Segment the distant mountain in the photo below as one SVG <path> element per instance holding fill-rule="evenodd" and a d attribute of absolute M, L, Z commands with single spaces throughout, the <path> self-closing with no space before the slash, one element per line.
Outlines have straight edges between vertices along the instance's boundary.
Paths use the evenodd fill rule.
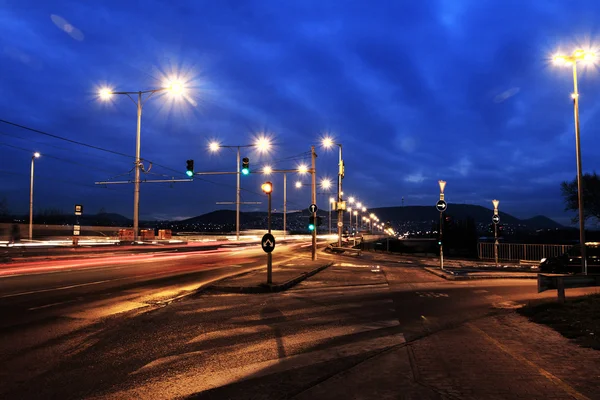
<path fill-rule="evenodd" d="M 521 221 L 529 226 L 537 227 L 535 228 L 539 229 L 553 229 L 566 228 L 564 226 L 547 217 L 540 215 Z"/>
<path fill-rule="evenodd" d="M 376 214 L 382 221 L 401 222 L 405 222 L 410 221 L 414 222 L 435 221 L 439 220 L 439 213 L 434 206 L 406 206 L 400 207 L 390 207 L 374 208 L 369 210 Z M 447 210 L 445 214 L 457 220 L 464 220 L 469 217 L 474 219 L 476 223 L 481 223 L 485 224 L 490 223 L 493 214 L 493 210 L 479 205 L 457 204 L 448 204 Z M 531 229 L 546 229 L 563 228 L 565 227 L 552 220 L 543 216 L 537 216 L 526 220 L 522 220 L 504 212 L 499 212 L 501 223 L 513 225 L 523 225 Z"/>

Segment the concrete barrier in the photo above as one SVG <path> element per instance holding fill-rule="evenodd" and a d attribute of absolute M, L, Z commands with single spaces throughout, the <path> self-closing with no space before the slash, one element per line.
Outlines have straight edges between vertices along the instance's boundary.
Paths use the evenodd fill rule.
<path fill-rule="evenodd" d="M 548 290 L 556 289 L 559 302 L 565 302 L 565 289 L 570 288 L 576 288 L 600 286 L 600 275 L 560 275 L 538 274 L 537 284 L 538 288 L 538 293 Z"/>

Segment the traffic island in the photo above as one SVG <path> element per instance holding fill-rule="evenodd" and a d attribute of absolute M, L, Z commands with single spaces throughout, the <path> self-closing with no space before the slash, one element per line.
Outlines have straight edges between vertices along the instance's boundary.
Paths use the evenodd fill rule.
<path fill-rule="evenodd" d="M 453 268 L 446 268 L 440 271 L 439 267 L 424 267 L 424 270 L 437 276 L 447 280 L 464 280 L 487 279 L 537 279 L 537 273 L 533 272 L 523 272 L 493 271 L 489 271 L 477 269 Z"/>
<path fill-rule="evenodd" d="M 308 261 L 303 261 L 295 263 L 286 263 L 273 267 L 272 278 L 272 284 L 267 284 L 267 269 L 263 268 L 254 270 L 221 280 L 206 288 L 206 291 L 212 291 L 232 293 L 271 293 L 284 291 L 327 268 L 333 264 L 332 262 Z"/>

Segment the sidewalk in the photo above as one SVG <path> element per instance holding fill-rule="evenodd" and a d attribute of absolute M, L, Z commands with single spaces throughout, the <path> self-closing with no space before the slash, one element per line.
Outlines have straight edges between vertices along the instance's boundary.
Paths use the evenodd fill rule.
<path fill-rule="evenodd" d="M 313 261 L 308 259 L 299 258 L 292 263 L 285 263 L 278 265 L 274 265 L 272 269 L 272 284 L 267 285 L 267 268 L 256 269 L 249 272 L 227 278 L 216 283 L 206 288 L 206 290 L 235 293 L 265 293 L 282 291 L 290 288 L 307 278 L 327 268 L 333 264 L 333 262 L 317 260 Z"/>
<path fill-rule="evenodd" d="M 483 271 L 472 268 L 471 269 L 463 268 L 446 268 L 442 271 L 437 267 L 424 267 L 424 270 L 447 280 L 461 280 L 484 279 L 537 279 L 538 273 L 536 272 L 521 272 L 499 271 Z"/>
<path fill-rule="evenodd" d="M 549 327 L 532 323 L 525 318 L 512 313 L 475 320 L 455 328 L 443 330 L 426 337 L 379 354 L 339 374 L 335 375 L 293 398 L 296 399 L 393 399 L 399 398 L 408 399 L 570 399 L 587 400 L 600 398 L 600 354 L 596 350 L 579 347 Z"/>

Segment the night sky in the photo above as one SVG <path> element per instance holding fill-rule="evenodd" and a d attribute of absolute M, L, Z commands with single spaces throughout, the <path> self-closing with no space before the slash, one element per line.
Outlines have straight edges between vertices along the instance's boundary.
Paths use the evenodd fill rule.
<path fill-rule="evenodd" d="M 155 95 L 143 106 L 141 152 L 145 165 L 154 164 L 143 179 L 185 179 L 185 160 L 194 158 L 196 171 L 236 171 L 236 152 L 226 148 L 213 155 L 207 145 L 213 138 L 228 146 L 249 145 L 264 134 L 276 144 L 269 154 L 260 155 L 251 148 L 242 148 L 242 157 L 248 156 L 253 174 L 242 178 L 242 201 L 263 203 L 242 206 L 242 211 L 266 210 L 266 199 L 259 186 L 266 179 L 256 172 L 265 164 L 288 170 L 309 162 L 310 145 L 317 145 L 317 177 L 336 179 L 338 151 L 320 148 L 321 137 L 331 134 L 342 145 L 346 171 L 343 193 L 357 197 L 369 208 L 387 206 L 436 204 L 439 178 L 447 181 L 446 201 L 492 207 L 491 199 L 500 199 L 500 210 L 525 219 L 540 213 L 566 224 L 573 213 L 565 213 L 559 182 L 576 178 L 571 68 L 554 66 L 549 60 L 557 50 L 569 54 L 578 47 L 596 49 L 600 8 L 598 1 L 503 0 L 493 1 L 426 0 L 416 1 L 255 0 L 163 1 L 0 0 L 0 119 L 71 140 L 64 140 L 0 122 L 0 198 L 5 198 L 12 213 L 27 213 L 31 154 L 38 150 L 43 156 L 35 161 L 35 211 L 55 209 L 71 212 L 74 204 L 83 204 L 85 213 L 114 212 L 133 217 L 133 184 L 98 186 L 94 182 L 132 180 L 137 108 L 125 95 L 102 103 L 96 92 L 105 85 L 124 92 L 158 88 L 171 75 L 186 83 L 186 97 L 178 100 L 168 95 Z M 235 175 L 208 175 L 183 183 L 142 183 L 140 215 L 142 219 L 186 218 L 229 206 L 214 203 L 235 200 Z M 600 77 L 595 66 L 579 68 L 583 171 L 600 170 L 599 145 Z M 310 203 L 310 187 L 294 188 L 298 178 L 308 185 L 311 178 L 288 174 L 288 210 L 305 209 Z M 283 177 L 279 174 L 269 178 L 274 184 L 274 208 L 282 209 Z M 319 194 L 319 208 L 328 209 L 329 194 Z"/>

